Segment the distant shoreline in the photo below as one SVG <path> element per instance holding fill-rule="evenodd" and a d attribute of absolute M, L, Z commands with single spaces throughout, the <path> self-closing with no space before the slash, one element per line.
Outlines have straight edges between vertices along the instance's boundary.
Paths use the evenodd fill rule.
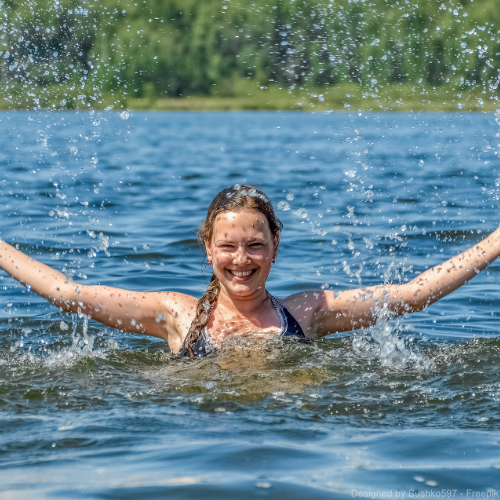
<path fill-rule="evenodd" d="M 154 101 L 142 100 L 127 100 L 127 109 L 135 111 L 203 111 L 207 112 L 224 111 L 282 111 L 305 112 L 343 112 L 347 113 L 362 112 L 453 112 L 461 113 L 466 112 L 494 112 L 500 108 L 500 103 L 496 101 L 485 103 L 481 106 L 473 102 L 463 102 L 462 108 L 458 108 L 458 103 L 452 103 L 432 102 L 421 105 L 416 102 L 403 103 L 395 105 L 387 103 L 377 103 L 377 106 L 360 106 L 352 105 L 348 107 L 342 106 L 328 106 L 315 104 L 314 107 L 282 103 L 276 104 L 272 103 L 262 106 L 245 100 L 228 98 L 221 99 L 193 97 L 181 99 L 161 99 Z"/>
<path fill-rule="evenodd" d="M 495 92 L 487 93 L 481 87 L 463 90 L 444 85 L 436 88 L 417 87 L 410 84 L 393 84 L 373 90 L 366 89 L 356 84 L 344 83 L 331 87 L 312 89 L 289 89 L 269 86 L 263 90 L 250 85 L 236 95 L 230 96 L 216 96 L 159 97 L 155 95 L 131 97 L 122 92 L 96 92 L 96 95 L 82 95 L 73 89 L 62 85 L 41 88 L 37 94 L 18 87 L 11 88 L 7 94 L 5 90 L 0 92 L 0 110 L 31 110 L 35 109 L 52 110 L 108 110 L 121 111 L 125 109 L 135 111 L 299 111 L 324 112 L 493 112 L 500 108 L 500 101 Z"/>

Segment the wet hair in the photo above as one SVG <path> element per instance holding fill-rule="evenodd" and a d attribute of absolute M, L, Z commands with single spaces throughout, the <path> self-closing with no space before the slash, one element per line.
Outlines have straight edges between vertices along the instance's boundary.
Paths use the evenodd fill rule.
<path fill-rule="evenodd" d="M 272 204 L 262 191 L 252 186 L 236 184 L 219 192 L 209 206 L 206 219 L 198 229 L 198 236 L 203 247 L 205 241 L 211 241 L 213 234 L 215 221 L 218 215 L 224 212 L 240 212 L 244 210 L 255 210 L 262 213 L 266 218 L 273 235 L 278 235 L 284 226 L 275 214 Z M 187 351 L 191 357 L 194 357 L 193 347 L 200 337 L 202 331 L 208 323 L 210 315 L 216 304 L 220 291 L 220 281 L 213 273 L 207 290 L 197 303 L 196 308 L 196 314 L 191 324 L 181 349 L 181 356 Z"/>

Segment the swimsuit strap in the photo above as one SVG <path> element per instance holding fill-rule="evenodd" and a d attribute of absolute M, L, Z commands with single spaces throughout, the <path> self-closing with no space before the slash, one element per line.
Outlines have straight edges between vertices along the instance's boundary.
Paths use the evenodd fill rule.
<path fill-rule="evenodd" d="M 288 323 L 287 318 L 284 312 L 285 307 L 284 306 L 277 298 L 273 296 L 268 292 L 267 293 L 267 294 L 277 312 L 280 319 L 281 325 L 281 334 L 284 334 L 288 329 Z"/>
<path fill-rule="evenodd" d="M 302 329 L 297 321 L 291 314 L 283 304 L 280 300 L 268 293 L 268 297 L 269 296 L 280 318 L 281 322 L 281 326 L 282 330 L 281 335 L 286 336 L 294 336 L 305 337 Z"/>

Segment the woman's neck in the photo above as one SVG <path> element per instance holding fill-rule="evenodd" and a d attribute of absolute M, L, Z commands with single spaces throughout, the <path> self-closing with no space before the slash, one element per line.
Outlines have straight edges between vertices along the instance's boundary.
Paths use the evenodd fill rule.
<path fill-rule="evenodd" d="M 248 320 L 261 316 L 264 308 L 266 307 L 267 303 L 271 304 L 267 290 L 263 287 L 251 295 L 243 297 L 229 294 L 222 285 L 217 302 L 217 306 L 223 308 L 229 313 L 235 316 L 242 316 Z"/>

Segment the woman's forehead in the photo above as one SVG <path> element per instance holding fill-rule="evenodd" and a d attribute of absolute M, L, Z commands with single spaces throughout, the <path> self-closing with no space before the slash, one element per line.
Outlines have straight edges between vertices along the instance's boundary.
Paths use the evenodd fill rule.
<path fill-rule="evenodd" d="M 216 218 L 214 222 L 214 233 L 221 231 L 233 230 L 248 231 L 254 230 L 259 232 L 269 230 L 269 224 L 265 215 L 258 211 L 254 210 L 243 210 L 245 211 L 233 212 L 221 212 Z"/>

